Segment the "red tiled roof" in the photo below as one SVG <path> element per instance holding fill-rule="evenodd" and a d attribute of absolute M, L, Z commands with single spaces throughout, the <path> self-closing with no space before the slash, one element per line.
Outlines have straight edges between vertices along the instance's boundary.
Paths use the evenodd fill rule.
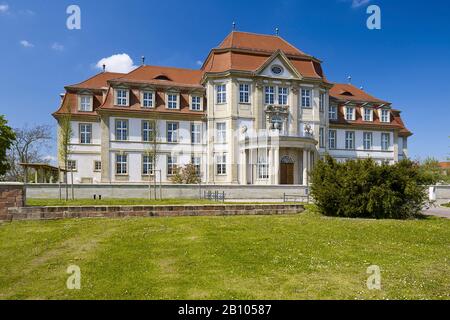
<path fill-rule="evenodd" d="M 278 50 L 282 50 L 285 54 L 300 55 L 307 55 L 295 47 L 279 36 L 260 34 L 246 32 L 232 31 L 222 42 L 218 48 L 221 49 L 229 49 L 227 48 L 241 49 L 266 52 L 272 53 Z"/>
<path fill-rule="evenodd" d="M 450 169 L 450 162 L 440 162 L 439 165 L 442 169 Z"/>
<path fill-rule="evenodd" d="M 390 103 L 374 97 L 362 90 L 350 84 L 345 84 L 335 83 L 329 92 L 330 96 L 338 100 L 343 101 L 350 101 L 369 102 L 385 104 L 390 104 Z"/>
<path fill-rule="evenodd" d="M 140 83 L 159 84 L 179 86 L 184 86 L 182 85 L 200 87 L 200 81 L 204 71 L 199 70 L 170 67 L 150 66 L 142 66 L 127 74 L 110 80 L 114 81 L 119 81 Z"/>
<path fill-rule="evenodd" d="M 83 89 L 100 89 L 108 86 L 107 81 L 111 79 L 119 77 L 124 75 L 123 73 L 103 72 L 102 72 L 80 83 L 68 86 L 67 87 Z"/>

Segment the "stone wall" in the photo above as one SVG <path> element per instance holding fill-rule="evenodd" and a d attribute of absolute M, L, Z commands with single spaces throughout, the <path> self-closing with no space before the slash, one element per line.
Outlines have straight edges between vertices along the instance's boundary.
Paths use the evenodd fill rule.
<path fill-rule="evenodd" d="M 250 185 L 246 186 L 238 185 L 172 185 L 167 184 L 162 186 L 161 194 L 164 199 L 178 198 L 193 199 L 198 199 L 204 191 L 216 191 L 225 192 L 226 199 L 250 199 L 273 200 L 281 201 L 284 193 L 292 195 L 296 195 L 307 196 L 307 187 L 299 185 L 279 186 Z M 78 184 L 74 186 L 74 194 L 76 199 L 91 199 L 95 195 L 100 195 L 104 198 L 148 198 L 149 194 L 149 189 L 148 185 L 138 184 Z M 27 187 L 27 194 L 29 198 L 52 199 L 59 199 L 59 190 L 58 185 L 40 184 L 29 184 Z M 152 188 L 151 192 L 152 198 L 154 195 L 154 191 Z M 66 190 L 62 189 L 63 198 Z M 161 193 L 158 187 L 157 194 Z M 69 194 L 71 194 L 70 185 L 69 187 Z"/>
<path fill-rule="evenodd" d="M 26 198 L 25 193 L 25 188 L 23 184 L 19 183 L 6 183 L 0 182 L 0 220 L 6 220 L 10 219 L 10 214 L 8 211 L 9 208 L 18 207 L 24 207 Z"/>
<path fill-rule="evenodd" d="M 180 216 L 219 216 L 242 215 L 266 215 L 295 214 L 303 212 L 305 208 L 301 205 L 275 204 L 257 204 L 237 205 L 189 205 L 167 206 L 95 206 L 73 207 L 32 207 L 10 208 L 9 213 L 8 221 L 25 220 L 50 220 L 72 218 L 113 218 L 136 217 L 157 217 Z"/>
<path fill-rule="evenodd" d="M 450 185 L 438 185 L 434 186 L 430 186 L 430 198 L 431 200 L 435 200 L 438 204 L 449 203 L 450 201 Z"/>

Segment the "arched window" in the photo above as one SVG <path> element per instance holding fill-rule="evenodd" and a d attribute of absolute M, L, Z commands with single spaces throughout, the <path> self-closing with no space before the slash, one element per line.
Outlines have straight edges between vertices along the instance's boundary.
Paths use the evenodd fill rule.
<path fill-rule="evenodd" d="M 283 164 L 294 164 L 295 162 L 290 156 L 286 155 L 282 157 L 280 162 Z"/>

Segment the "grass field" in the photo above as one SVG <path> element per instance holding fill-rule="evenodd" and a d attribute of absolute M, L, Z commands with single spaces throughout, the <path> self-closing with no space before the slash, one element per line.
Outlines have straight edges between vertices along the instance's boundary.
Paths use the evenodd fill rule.
<path fill-rule="evenodd" d="M 444 204 L 442 205 L 450 208 L 450 203 L 446 203 L 448 204 Z"/>
<path fill-rule="evenodd" d="M 324 217 L 312 212 L 299 215 L 280 216 L 189 217 L 122 219 L 92 219 L 5 223 L 0 225 L 0 299 L 318 299 L 450 299 L 450 220 L 433 218 L 410 221 L 342 219 Z M 72 291 L 66 288 L 66 270 L 69 265 L 78 265 L 81 269 L 81 290 Z M 381 290 L 368 290 L 366 268 L 377 264 L 381 269 Z"/>

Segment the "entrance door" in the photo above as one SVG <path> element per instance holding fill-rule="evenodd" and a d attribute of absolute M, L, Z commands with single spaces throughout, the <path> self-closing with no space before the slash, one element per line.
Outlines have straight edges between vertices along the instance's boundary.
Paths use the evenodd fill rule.
<path fill-rule="evenodd" d="M 290 185 L 294 184 L 294 164 L 292 163 L 281 163 L 280 168 L 280 184 L 285 185 Z"/>

